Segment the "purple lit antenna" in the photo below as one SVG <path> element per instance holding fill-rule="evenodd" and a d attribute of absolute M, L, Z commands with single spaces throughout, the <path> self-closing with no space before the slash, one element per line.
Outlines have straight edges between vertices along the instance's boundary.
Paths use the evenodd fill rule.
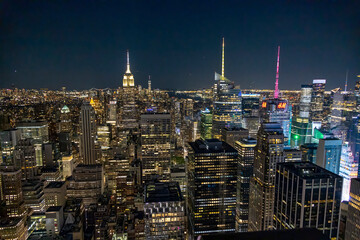
<path fill-rule="evenodd" d="M 275 89 L 274 93 L 274 97 L 276 100 L 279 96 L 278 79 L 279 81 L 279 66 L 280 50 L 280 46 L 278 46 L 277 64 L 276 77 Z"/>

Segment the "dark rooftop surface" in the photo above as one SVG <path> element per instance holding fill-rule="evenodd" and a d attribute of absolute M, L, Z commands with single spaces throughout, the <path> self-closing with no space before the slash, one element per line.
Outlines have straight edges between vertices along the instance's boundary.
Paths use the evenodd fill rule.
<path fill-rule="evenodd" d="M 45 211 L 48 212 L 53 212 L 58 211 L 63 207 L 61 206 L 51 206 Z"/>
<path fill-rule="evenodd" d="M 180 189 L 179 184 L 176 182 L 163 183 L 157 182 L 158 183 L 153 183 L 146 185 L 145 192 L 145 202 L 161 202 L 178 201 L 182 201 L 183 199 Z"/>
<path fill-rule="evenodd" d="M 299 229 L 271 231 L 248 232 L 242 233 L 232 233 L 216 234 L 204 236 L 201 237 L 201 240 L 259 240 L 329 240 L 329 238 L 324 235 L 320 230 L 308 228 Z"/>
<path fill-rule="evenodd" d="M 237 153 L 237 151 L 231 146 L 227 143 L 219 140 L 217 139 L 209 139 L 203 140 L 199 139 L 194 142 L 189 142 L 190 147 L 191 146 L 195 153 Z"/>
<path fill-rule="evenodd" d="M 299 176 L 302 178 L 310 179 L 327 178 L 341 178 L 340 176 L 329 171 L 317 165 L 310 162 L 289 162 L 285 163 L 280 163 L 277 165 L 284 167 L 290 172 L 294 173 L 294 174 Z"/>
<path fill-rule="evenodd" d="M 49 182 L 49 184 L 44 188 L 60 188 L 66 183 L 63 181 L 52 181 L 54 182 Z"/>

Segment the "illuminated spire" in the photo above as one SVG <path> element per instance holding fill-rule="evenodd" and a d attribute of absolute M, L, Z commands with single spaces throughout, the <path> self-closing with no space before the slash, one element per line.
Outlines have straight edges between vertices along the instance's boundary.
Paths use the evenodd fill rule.
<path fill-rule="evenodd" d="M 224 38 L 223 36 L 222 50 L 222 76 L 221 74 L 222 78 L 224 78 L 224 46 L 225 46 L 224 42 Z"/>
<path fill-rule="evenodd" d="M 127 68 L 126 73 L 131 73 L 130 68 L 129 54 L 129 50 L 127 50 Z"/>
<path fill-rule="evenodd" d="M 276 100 L 279 96 L 278 79 L 279 81 L 279 66 L 280 50 L 280 46 L 278 46 L 277 64 L 276 77 L 275 89 L 274 93 L 274 97 Z"/>
<path fill-rule="evenodd" d="M 345 92 L 347 92 L 347 88 L 348 78 L 348 69 L 346 72 L 346 77 L 345 88 Z"/>

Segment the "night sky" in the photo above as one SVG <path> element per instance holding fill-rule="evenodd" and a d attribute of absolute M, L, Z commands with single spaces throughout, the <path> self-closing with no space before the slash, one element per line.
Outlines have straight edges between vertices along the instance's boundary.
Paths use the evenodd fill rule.
<path fill-rule="evenodd" d="M 300 89 L 301 84 L 310 84 L 314 78 L 327 78 L 327 90 L 344 85 L 347 68 L 349 72 L 349 85 L 352 89 L 356 80 L 356 75 L 360 74 L 360 1 L 297 1 L 293 0 L 265 1 L 173 1 L 145 1 L 70 0 L 66 1 L 50 0 L 30 0 L 26 1 L 4 0 L 0 2 L 0 88 L 9 88 L 13 85 L 19 88 L 41 88 L 58 89 L 64 86 L 68 89 L 115 88 L 122 84 L 122 76 L 126 69 L 126 49 L 130 50 L 131 69 L 135 79 L 135 83 L 147 87 L 148 74 L 151 75 L 153 88 L 170 89 L 184 89 L 207 88 L 213 84 L 215 71 L 221 72 L 221 40 L 225 36 L 225 76 L 244 88 L 273 88 L 275 79 L 277 46 L 281 46 L 279 89 Z"/>

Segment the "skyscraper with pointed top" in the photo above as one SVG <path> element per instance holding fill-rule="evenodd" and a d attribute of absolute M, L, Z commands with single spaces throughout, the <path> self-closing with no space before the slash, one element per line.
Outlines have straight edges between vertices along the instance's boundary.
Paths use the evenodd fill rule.
<path fill-rule="evenodd" d="M 134 87 L 134 77 L 130 70 L 129 52 L 129 51 L 128 49 L 127 52 L 127 68 L 123 78 L 123 87 Z"/>
<path fill-rule="evenodd" d="M 127 49 L 127 68 L 123 78 L 123 84 L 121 104 L 120 111 L 120 128 L 123 130 L 135 129 L 138 128 L 139 115 L 138 115 L 136 102 L 137 100 L 137 89 L 135 88 L 134 77 L 130 70 L 129 52 Z M 128 134 L 126 134 L 122 137 L 124 137 Z"/>
<path fill-rule="evenodd" d="M 273 98 L 267 99 L 262 101 L 260 110 L 261 122 L 275 122 L 280 124 L 283 130 L 284 138 L 284 144 L 289 146 L 290 142 L 291 122 L 291 116 L 292 118 L 291 111 L 291 105 L 287 99 L 283 99 L 279 98 L 278 79 L 279 81 L 279 69 L 280 45 L 278 48 L 277 62 L 276 79 L 274 94 Z"/>
<path fill-rule="evenodd" d="M 225 127 L 229 127 L 234 128 L 241 127 L 242 114 L 241 99 L 241 93 L 240 89 L 236 89 L 233 82 L 226 78 L 224 74 L 224 48 L 225 46 L 223 37 L 222 48 L 222 71 L 221 75 L 215 72 L 215 80 L 216 82 L 214 86 L 214 98 L 213 117 L 213 121 L 212 134 L 213 138 L 221 139 L 222 131 Z"/>

